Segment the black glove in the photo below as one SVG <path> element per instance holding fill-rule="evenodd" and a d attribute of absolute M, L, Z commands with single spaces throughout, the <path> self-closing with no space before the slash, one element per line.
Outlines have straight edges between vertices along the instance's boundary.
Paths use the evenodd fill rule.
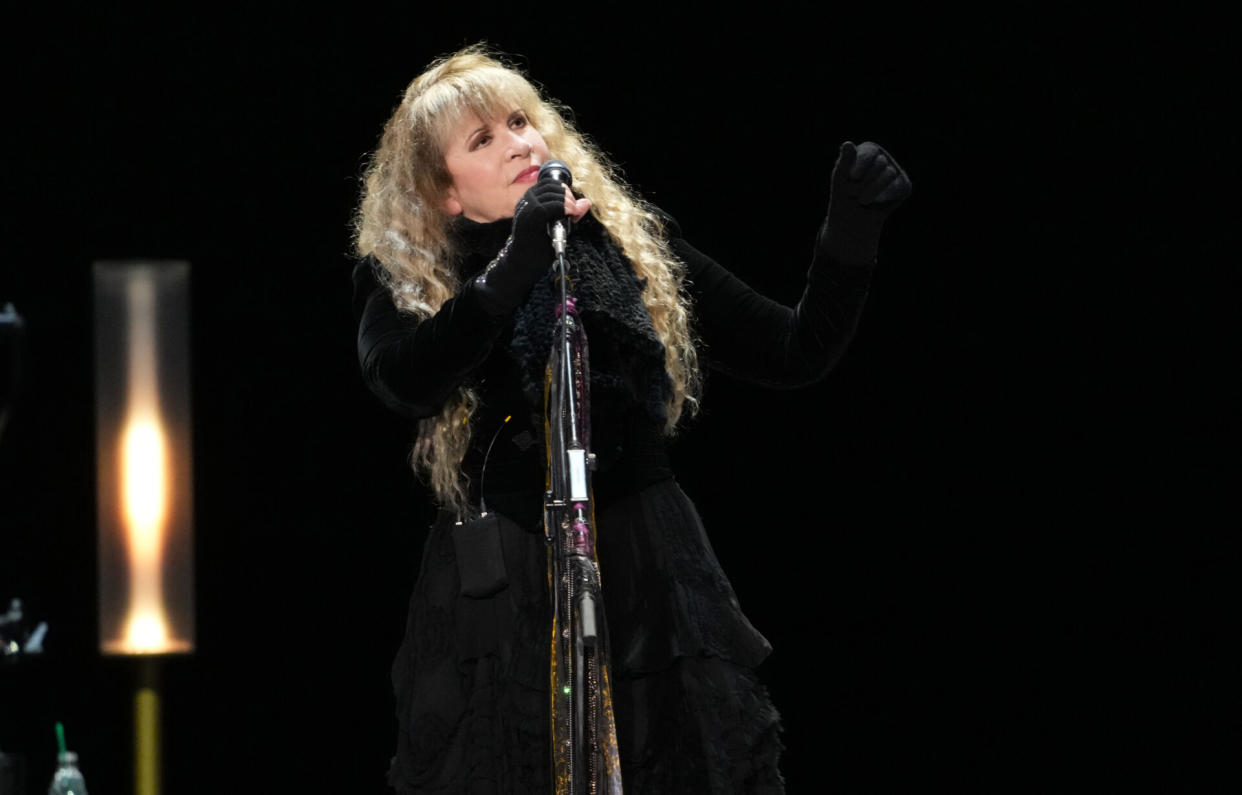
<path fill-rule="evenodd" d="M 828 212 L 819 234 L 817 252 L 836 262 L 851 266 L 865 266 L 874 262 L 883 224 L 888 215 L 911 194 L 911 182 L 892 156 L 876 143 L 865 142 L 857 146 L 848 141 L 842 144 L 831 178 L 831 194 Z"/>
<path fill-rule="evenodd" d="M 476 281 L 480 290 L 497 309 L 507 311 L 517 307 L 525 298 L 534 282 L 547 271 L 554 258 L 547 226 L 553 221 L 566 219 L 564 184 L 547 174 L 528 190 L 516 205 L 510 237 L 497 257 Z"/>

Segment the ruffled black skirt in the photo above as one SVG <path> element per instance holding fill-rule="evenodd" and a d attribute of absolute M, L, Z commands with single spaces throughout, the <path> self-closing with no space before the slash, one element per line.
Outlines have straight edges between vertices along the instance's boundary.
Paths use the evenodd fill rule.
<path fill-rule="evenodd" d="M 716 559 L 692 503 L 671 479 L 604 506 L 596 513 L 601 573 L 613 661 L 613 697 L 625 791 L 633 793 L 783 793 L 778 761 L 781 750 L 779 716 L 753 670 L 771 650 L 766 641 L 747 621 Z M 399 732 L 388 780 L 399 793 L 547 793 L 551 790 L 548 740 L 549 610 L 546 551 L 542 530 L 502 521 L 499 530 L 506 586 L 482 598 L 463 597 L 452 515 L 442 514 L 430 531 L 411 603 L 405 638 L 392 668 Z"/>

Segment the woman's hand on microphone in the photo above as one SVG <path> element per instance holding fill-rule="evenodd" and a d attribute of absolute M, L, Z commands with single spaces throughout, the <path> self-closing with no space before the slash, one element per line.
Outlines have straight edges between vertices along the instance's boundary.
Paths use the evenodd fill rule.
<path fill-rule="evenodd" d="M 870 264 L 874 261 L 884 220 L 910 195 L 912 187 L 908 177 L 893 157 L 880 146 L 872 142 L 865 142 L 857 146 L 848 141 L 842 144 L 831 178 L 831 194 L 828 212 L 819 236 L 818 249 L 832 260 L 847 265 L 861 266 Z"/>
<path fill-rule="evenodd" d="M 592 206 L 589 199 L 575 197 L 569 187 L 549 174 L 542 176 L 524 195 L 515 208 L 513 227 L 513 245 L 523 249 L 529 244 L 543 255 L 548 239 L 547 224 L 567 217 L 578 221 Z"/>
<path fill-rule="evenodd" d="M 584 198 L 576 198 L 568 186 L 564 186 L 565 204 L 565 215 L 577 222 L 589 211 L 592 206 L 591 200 Z"/>
<path fill-rule="evenodd" d="M 499 311 L 509 311 L 522 302 L 533 284 L 550 266 L 553 256 L 548 227 L 550 223 L 568 218 L 579 219 L 591 208 L 590 200 L 575 198 L 568 186 L 549 175 L 541 178 L 524 194 L 515 208 L 510 239 L 493 264 L 477 281 L 478 287 L 490 303 Z"/>
<path fill-rule="evenodd" d="M 515 206 L 512 229 L 512 244 L 511 249 L 521 247 L 540 247 L 547 242 L 547 225 L 552 222 L 564 219 L 568 214 L 570 204 L 566 197 L 569 189 L 559 181 L 547 175 L 543 175 L 536 183 L 529 188 Z"/>

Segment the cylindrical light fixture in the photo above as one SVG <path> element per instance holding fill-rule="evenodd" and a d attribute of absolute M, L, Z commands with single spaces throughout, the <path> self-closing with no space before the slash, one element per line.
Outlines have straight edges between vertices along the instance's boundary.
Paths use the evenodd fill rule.
<path fill-rule="evenodd" d="M 159 793 L 159 700 L 156 662 L 161 655 L 192 653 L 195 644 L 192 505 L 189 314 L 189 264 L 178 261 L 102 261 L 94 265 L 98 548 L 99 572 L 99 644 L 104 655 L 142 656 L 135 699 L 135 785 L 139 795 Z"/>
<path fill-rule="evenodd" d="M 104 654 L 168 654 L 194 650 L 194 609 L 189 332 L 189 263 L 159 262 L 96 262 L 94 269 L 95 302 L 96 420 L 98 496 L 100 647 Z"/>

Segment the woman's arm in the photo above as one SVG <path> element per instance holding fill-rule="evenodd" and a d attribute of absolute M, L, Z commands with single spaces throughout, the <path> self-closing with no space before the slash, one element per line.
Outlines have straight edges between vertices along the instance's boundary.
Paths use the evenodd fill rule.
<path fill-rule="evenodd" d="M 487 358 L 493 343 L 507 322 L 507 313 L 495 313 L 485 302 L 475 281 L 469 281 L 431 317 L 421 320 L 398 310 L 389 291 L 375 276 L 375 261 L 368 257 L 356 264 L 353 273 L 355 315 L 359 320 L 357 343 L 359 360 L 365 382 L 387 407 L 407 417 L 418 418 L 434 415 L 454 389 Z"/>
<path fill-rule="evenodd" d="M 358 355 L 366 384 L 388 407 L 407 417 L 418 418 L 435 415 L 454 389 L 485 361 L 496 339 L 537 278 L 546 272 L 553 257 L 546 230 L 549 222 L 569 217 L 580 218 L 591 206 L 588 200 L 576 198 L 555 176 L 544 176 L 525 194 L 516 207 L 509 240 L 485 272 L 469 280 L 430 317 L 420 320 L 397 310 L 390 291 L 376 279 L 376 260 L 366 257 L 353 270 L 355 316 L 359 319 Z"/>
<path fill-rule="evenodd" d="M 793 387 L 812 383 L 824 377 L 842 356 L 855 333 L 870 284 L 879 236 L 886 216 L 908 196 L 911 183 L 892 157 L 876 144 L 843 144 L 832 178 L 832 196 L 827 216 L 819 234 L 804 291 L 796 307 L 787 307 L 761 295 L 681 238 L 676 222 L 668 224 L 671 247 L 687 266 L 687 276 L 707 362 L 714 368 L 746 380 L 774 387 Z"/>
<path fill-rule="evenodd" d="M 705 362 L 712 368 L 742 379 L 776 388 L 789 388 L 810 384 L 824 377 L 841 357 L 854 334 L 867 295 L 872 269 L 866 266 L 852 268 L 812 265 L 804 291 L 796 307 L 788 307 L 759 294 L 730 272 L 680 238 L 669 239 L 673 251 L 685 263 L 698 333 L 704 345 Z"/>

